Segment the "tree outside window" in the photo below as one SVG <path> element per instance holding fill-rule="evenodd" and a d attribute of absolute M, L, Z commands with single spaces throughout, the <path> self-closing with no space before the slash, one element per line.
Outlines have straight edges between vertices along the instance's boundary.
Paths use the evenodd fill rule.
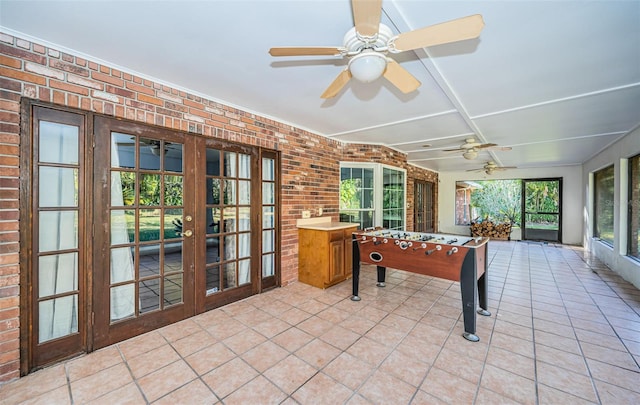
<path fill-rule="evenodd" d="M 594 236 L 604 242 L 612 246 L 614 242 L 614 167 L 613 165 L 594 173 Z"/>

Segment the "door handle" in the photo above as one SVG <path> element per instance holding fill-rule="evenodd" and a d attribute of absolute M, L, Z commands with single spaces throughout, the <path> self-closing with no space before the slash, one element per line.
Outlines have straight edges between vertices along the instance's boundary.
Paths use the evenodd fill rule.
<path fill-rule="evenodd" d="M 191 237 L 193 233 L 192 230 L 187 230 L 181 234 L 186 237 Z"/>

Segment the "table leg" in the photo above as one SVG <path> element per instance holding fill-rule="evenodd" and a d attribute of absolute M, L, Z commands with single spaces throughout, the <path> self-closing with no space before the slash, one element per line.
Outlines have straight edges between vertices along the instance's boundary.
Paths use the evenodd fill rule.
<path fill-rule="evenodd" d="M 379 287 L 385 287 L 386 273 L 386 267 L 378 266 L 377 267 L 377 284 L 375 284 Z"/>
<path fill-rule="evenodd" d="M 478 286 L 479 304 L 480 308 L 477 311 L 477 313 L 483 316 L 490 316 L 491 314 L 487 309 L 487 297 L 488 293 L 487 284 L 487 275 L 486 271 L 478 280 L 477 285 Z"/>
<path fill-rule="evenodd" d="M 479 300 L 479 305 L 480 307 L 477 311 L 477 313 L 483 316 L 490 316 L 491 314 L 488 310 L 488 274 L 488 244 L 483 245 L 484 253 L 484 271 L 482 275 L 478 280 L 477 284 L 478 288 Z"/>
<path fill-rule="evenodd" d="M 360 301 L 361 299 L 358 295 L 359 286 L 360 264 L 360 254 L 359 250 L 358 241 L 354 235 L 352 238 L 352 294 L 351 301 Z"/>
<path fill-rule="evenodd" d="M 463 337 L 468 340 L 474 342 L 479 341 L 479 337 L 476 334 L 476 319 L 475 315 L 477 292 L 476 279 L 475 256 L 473 252 L 469 251 L 465 257 L 461 268 L 460 283 L 463 310 L 464 330 Z"/>

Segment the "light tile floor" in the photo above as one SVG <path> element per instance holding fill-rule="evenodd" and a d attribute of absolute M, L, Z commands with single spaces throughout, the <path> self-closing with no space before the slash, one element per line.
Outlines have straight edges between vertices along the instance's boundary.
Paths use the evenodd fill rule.
<path fill-rule="evenodd" d="M 490 242 L 489 305 L 492 317 L 478 317 L 479 343 L 463 340 L 459 284 L 448 281 L 389 269 L 386 288 L 375 288 L 375 267 L 362 266 L 361 302 L 350 301 L 351 282 L 323 290 L 296 283 L 220 308 L 32 374 L 0 387 L 0 403 L 85 404 L 208 404 L 344 404 L 640 404 L 640 291 L 579 248 L 518 242 Z"/>

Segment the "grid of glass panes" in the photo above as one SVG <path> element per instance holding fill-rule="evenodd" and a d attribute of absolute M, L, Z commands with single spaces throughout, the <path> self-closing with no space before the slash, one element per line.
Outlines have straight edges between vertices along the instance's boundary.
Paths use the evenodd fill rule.
<path fill-rule="evenodd" d="M 594 173 L 594 237 L 598 238 L 608 244 L 613 245 L 614 241 L 614 167 L 613 165 Z"/>
<path fill-rule="evenodd" d="M 383 205 L 382 209 L 383 219 L 383 223 L 382 227 L 388 229 L 404 229 L 405 207 L 404 199 L 405 191 L 405 179 L 404 172 L 387 168 L 383 168 Z"/>
<path fill-rule="evenodd" d="M 206 185 L 207 189 L 206 206 L 206 296 L 215 293 L 251 283 L 251 155 L 208 148 L 206 152 Z"/>
<path fill-rule="evenodd" d="M 79 224 L 79 142 L 79 127 L 44 121 L 40 121 L 37 142 L 38 152 L 37 176 L 39 189 L 36 196 L 37 206 L 37 232 L 38 236 L 37 255 L 37 278 L 38 314 L 38 342 L 41 343 L 78 332 L 79 272 L 80 251 L 79 246 L 80 233 Z"/>
<path fill-rule="evenodd" d="M 276 234 L 276 201 L 275 178 L 275 159 L 263 157 L 262 160 L 262 278 L 275 276 L 275 264 Z"/>
<path fill-rule="evenodd" d="M 110 320 L 116 321 L 163 309 L 183 302 L 183 262 L 182 258 L 183 242 L 183 144 L 139 137 L 134 135 L 113 132 L 111 136 L 110 223 Z"/>
<path fill-rule="evenodd" d="M 374 226 L 374 168 L 341 167 L 341 172 L 340 195 L 340 221 L 345 222 L 360 223 L 360 230 Z"/>
<path fill-rule="evenodd" d="M 640 154 L 629 159 L 629 188 L 628 192 L 629 208 L 629 215 L 628 220 L 629 226 L 628 249 L 628 255 L 636 259 L 640 259 Z"/>

